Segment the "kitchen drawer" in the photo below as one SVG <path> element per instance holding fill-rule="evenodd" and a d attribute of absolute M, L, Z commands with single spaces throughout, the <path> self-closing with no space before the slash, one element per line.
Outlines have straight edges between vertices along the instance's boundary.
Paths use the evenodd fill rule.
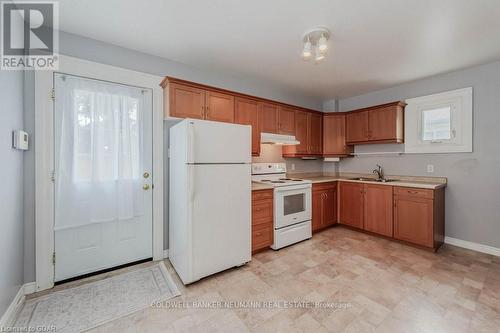
<path fill-rule="evenodd" d="M 254 200 L 273 199 L 273 190 L 259 190 L 257 191 L 253 191 L 252 194 L 252 200 Z"/>
<path fill-rule="evenodd" d="M 257 201 L 252 204 L 252 225 L 256 225 L 269 222 L 272 224 L 273 218 L 273 200 L 260 200 L 262 201 Z"/>
<path fill-rule="evenodd" d="M 337 185 L 337 182 L 335 181 L 331 181 L 333 182 L 315 183 L 312 186 L 312 190 L 315 191 L 328 190 L 332 189 L 336 189 Z"/>
<path fill-rule="evenodd" d="M 433 199 L 434 197 L 434 190 L 427 189 L 423 189 L 407 187 L 394 187 L 394 195 L 400 195 L 417 197 L 429 199 Z"/>
<path fill-rule="evenodd" d="M 273 243 L 273 227 L 271 223 L 270 225 L 255 227 L 254 225 L 252 228 L 252 251 L 254 251 L 268 247 L 272 245 Z"/>

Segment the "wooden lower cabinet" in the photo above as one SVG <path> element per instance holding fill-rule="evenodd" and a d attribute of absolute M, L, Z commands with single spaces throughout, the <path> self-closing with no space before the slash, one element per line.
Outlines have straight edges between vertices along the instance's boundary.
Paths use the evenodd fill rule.
<path fill-rule="evenodd" d="M 407 242 L 436 250 L 444 241 L 444 211 L 445 207 L 444 200 L 444 189 L 430 190 L 399 187 L 395 187 L 394 194 L 394 238 Z"/>
<path fill-rule="evenodd" d="M 312 193 L 312 231 L 318 231 L 334 224 L 337 222 L 337 182 L 329 182 L 327 183 L 323 183 L 313 184 Z"/>
<path fill-rule="evenodd" d="M 339 223 L 420 246 L 435 250 L 444 242 L 445 197 L 444 188 L 434 190 L 430 189 L 411 188 L 385 185 L 348 182 L 339 182 Z M 314 199 L 318 200 L 321 196 L 318 192 L 315 197 L 313 189 L 313 231 L 314 229 Z"/>
<path fill-rule="evenodd" d="M 364 224 L 364 183 L 344 182 L 340 182 L 339 187 L 340 204 L 339 207 L 339 223 L 362 229 Z"/>
<path fill-rule="evenodd" d="M 364 230 L 390 237 L 393 237 L 393 186 L 365 184 L 364 187 Z"/>
<path fill-rule="evenodd" d="M 252 191 L 252 253 L 270 247 L 273 243 L 273 237 L 274 233 L 273 226 L 273 189 Z"/>

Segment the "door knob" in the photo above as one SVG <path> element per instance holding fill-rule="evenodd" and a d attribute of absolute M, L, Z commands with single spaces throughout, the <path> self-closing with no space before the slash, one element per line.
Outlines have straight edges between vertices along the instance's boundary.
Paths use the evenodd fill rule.
<path fill-rule="evenodd" d="M 143 173 L 143 177 L 145 178 L 149 178 L 150 175 L 147 171 Z"/>
<path fill-rule="evenodd" d="M 144 184 L 143 186 L 143 190 L 148 190 L 150 188 L 149 184 Z"/>

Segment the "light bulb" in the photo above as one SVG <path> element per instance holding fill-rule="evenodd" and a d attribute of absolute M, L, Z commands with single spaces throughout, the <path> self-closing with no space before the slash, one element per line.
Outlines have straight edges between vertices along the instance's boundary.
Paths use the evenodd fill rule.
<path fill-rule="evenodd" d="M 327 40 L 323 33 L 318 42 L 318 50 L 322 53 L 326 52 L 327 48 L 328 50 Z"/>
<path fill-rule="evenodd" d="M 304 44 L 304 46 L 302 54 L 303 58 L 306 59 L 310 58 L 312 55 L 312 47 L 311 43 L 308 37 L 308 39 Z"/>
<path fill-rule="evenodd" d="M 319 50 L 319 46 L 317 46 L 315 52 L 315 62 L 319 62 L 325 59 L 325 54 Z"/>

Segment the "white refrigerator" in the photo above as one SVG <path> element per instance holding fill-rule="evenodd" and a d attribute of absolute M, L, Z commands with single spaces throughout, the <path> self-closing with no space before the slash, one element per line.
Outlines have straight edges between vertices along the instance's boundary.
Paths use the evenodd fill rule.
<path fill-rule="evenodd" d="M 184 284 L 188 284 L 210 275 L 232 267 L 243 265 L 251 260 L 251 126 L 199 120 L 186 119 L 170 128 L 169 208 L 169 259 Z"/>

